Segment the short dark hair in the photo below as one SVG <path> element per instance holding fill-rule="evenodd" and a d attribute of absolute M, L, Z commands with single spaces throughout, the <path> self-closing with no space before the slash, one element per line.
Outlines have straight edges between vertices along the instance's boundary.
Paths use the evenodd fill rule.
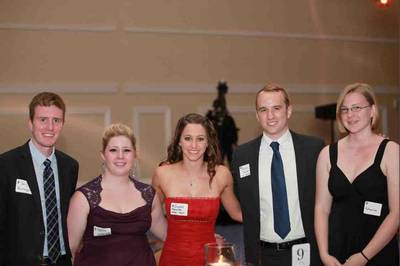
<path fill-rule="evenodd" d="M 62 110 L 63 114 L 63 120 L 65 120 L 65 115 L 66 107 L 64 102 L 62 98 L 57 94 L 50 92 L 41 92 L 34 96 L 29 105 L 29 117 L 32 122 L 35 114 L 35 108 L 38 106 L 44 106 L 48 107 L 53 105 L 57 107 Z"/>

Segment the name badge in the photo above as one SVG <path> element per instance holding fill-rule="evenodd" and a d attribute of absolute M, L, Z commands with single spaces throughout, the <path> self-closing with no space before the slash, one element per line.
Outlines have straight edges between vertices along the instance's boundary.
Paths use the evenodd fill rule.
<path fill-rule="evenodd" d="M 184 203 L 171 203 L 170 213 L 171 215 L 182 216 L 188 216 L 188 204 Z"/>
<path fill-rule="evenodd" d="M 26 180 L 20 179 L 16 179 L 15 191 L 19 193 L 29 194 L 31 195 L 32 193 Z"/>
<path fill-rule="evenodd" d="M 97 237 L 102 236 L 112 235 L 111 234 L 111 228 L 104 228 L 96 226 L 94 226 L 93 229 L 93 236 Z"/>
<path fill-rule="evenodd" d="M 364 209 L 363 213 L 368 215 L 379 216 L 381 215 L 382 204 L 374 202 L 369 201 L 365 201 L 364 205 Z"/>
<path fill-rule="evenodd" d="M 239 166 L 240 179 L 241 178 L 243 178 L 250 175 L 250 165 L 248 164 L 244 164 L 246 165 Z"/>
<path fill-rule="evenodd" d="M 306 243 L 302 244 L 292 245 L 292 266 L 309 266 L 310 264 L 310 245 L 309 243 Z"/>

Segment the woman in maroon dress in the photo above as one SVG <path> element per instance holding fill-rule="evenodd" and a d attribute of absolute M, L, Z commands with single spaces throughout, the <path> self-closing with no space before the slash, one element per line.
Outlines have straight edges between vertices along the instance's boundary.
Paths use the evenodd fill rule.
<path fill-rule="evenodd" d="M 167 238 L 165 242 L 160 260 L 160 266 L 204 266 L 204 243 L 215 242 L 214 229 L 215 221 L 218 214 L 220 201 L 233 219 L 242 222 L 242 215 L 240 206 L 233 192 L 233 181 L 229 169 L 223 166 L 219 154 L 216 132 L 211 122 L 204 116 L 197 114 L 188 114 L 179 120 L 172 143 L 168 146 L 168 158 L 162 165 L 156 169 L 152 182 L 160 197 L 165 203 L 168 226 Z"/>
<path fill-rule="evenodd" d="M 135 140 L 131 129 L 124 124 L 114 124 L 106 128 L 103 137 L 103 148 L 101 154 L 104 164 L 104 173 L 97 177 L 77 190 L 71 199 L 67 222 L 68 224 L 69 242 L 72 254 L 76 254 L 73 265 L 80 266 L 104 266 L 114 265 L 119 266 L 156 266 L 153 253 L 147 240 L 146 233 L 149 229 L 158 237 L 164 241 L 166 230 L 166 223 L 162 211 L 160 202 L 151 186 L 138 181 L 130 174 L 136 157 Z"/>

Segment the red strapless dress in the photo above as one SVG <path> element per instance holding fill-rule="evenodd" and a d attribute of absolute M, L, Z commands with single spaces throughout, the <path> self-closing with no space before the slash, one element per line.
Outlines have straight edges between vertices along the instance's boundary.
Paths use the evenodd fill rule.
<path fill-rule="evenodd" d="M 167 237 L 163 249 L 159 264 L 161 266 L 204 266 L 205 262 L 204 257 L 204 245 L 207 243 L 215 243 L 215 222 L 219 212 L 220 198 L 205 198 L 175 197 L 165 199 L 165 204 L 168 223 L 168 228 Z"/>

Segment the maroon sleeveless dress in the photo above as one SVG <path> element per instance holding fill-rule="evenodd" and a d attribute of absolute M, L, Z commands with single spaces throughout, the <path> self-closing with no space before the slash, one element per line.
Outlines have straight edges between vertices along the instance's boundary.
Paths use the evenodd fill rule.
<path fill-rule="evenodd" d="M 143 198 L 147 203 L 143 206 L 139 207 L 128 213 L 116 213 L 102 208 L 99 205 L 101 201 L 100 192 L 102 191 L 101 184 L 101 175 L 78 189 L 78 190 L 84 194 L 88 201 L 90 206 L 90 210 L 87 219 L 87 225 L 83 237 L 83 246 L 79 253 L 75 258 L 74 266 L 111 266 L 155 266 L 156 264 L 154 256 L 147 239 L 146 233 L 149 229 L 151 225 L 151 216 L 152 202 L 155 194 L 155 190 L 151 186 L 132 179 L 132 183 L 141 193 Z"/>

